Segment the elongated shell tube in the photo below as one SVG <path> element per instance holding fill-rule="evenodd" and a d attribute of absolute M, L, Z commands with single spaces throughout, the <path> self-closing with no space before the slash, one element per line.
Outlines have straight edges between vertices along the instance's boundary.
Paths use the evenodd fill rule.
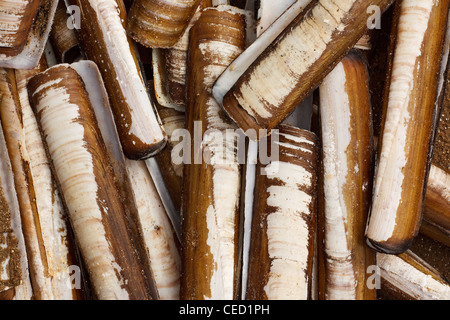
<path fill-rule="evenodd" d="M 116 171 L 117 162 L 111 153 L 107 153 L 111 147 L 106 145 L 100 131 L 91 103 L 105 103 L 100 99 L 91 100 L 85 88 L 85 83 L 74 68 L 66 64 L 61 64 L 48 69 L 44 72 L 38 74 L 31 79 L 28 86 L 31 103 L 45 138 L 45 144 L 51 157 L 53 168 L 57 182 L 68 209 L 71 223 L 91 280 L 97 299 L 151 299 L 151 276 L 148 272 L 148 267 L 139 251 L 140 240 L 133 231 L 134 220 L 130 213 L 132 203 L 125 199 L 122 193 L 123 173 Z"/>
<path fill-rule="evenodd" d="M 96 63 L 102 75 L 108 93 L 123 151 L 128 158 L 135 159 L 147 158 L 157 153 L 165 146 L 166 137 L 161 127 L 160 122 L 153 103 L 150 98 L 138 62 L 134 46 L 125 31 L 126 20 L 125 9 L 121 1 L 111 0 L 69 0 L 70 4 L 79 6 L 81 12 L 81 28 L 77 30 L 81 46 L 89 59 Z"/>
<path fill-rule="evenodd" d="M 292 21 L 301 14 L 305 14 L 314 2 L 310 0 L 300 0 L 302 1 L 297 1 L 291 6 L 277 19 L 271 22 L 264 22 L 264 28 L 267 27 L 267 29 L 258 28 L 256 33 L 257 39 L 246 48 L 246 50 L 233 61 L 216 81 L 213 88 L 213 93 L 215 98 L 221 106 L 222 105 L 224 96 L 234 85 L 238 80 L 246 71 L 262 52 L 269 47 L 271 43 L 275 40 Z M 269 1 L 265 1 L 262 5 L 271 5 Z"/>
<path fill-rule="evenodd" d="M 224 96 L 223 106 L 228 114 L 244 132 L 250 129 L 272 129 L 282 121 L 320 82 L 326 75 L 355 44 L 367 29 L 367 21 L 370 16 L 367 9 L 375 4 L 382 12 L 393 2 L 390 0 L 368 1 L 360 1 L 352 0 L 340 1 L 318 0 L 306 14 L 300 14 L 278 37 L 270 46 L 265 49 Z"/>
<path fill-rule="evenodd" d="M 423 219 L 420 228 L 420 232 L 438 241 L 450 246 L 450 163 L 449 159 L 450 153 L 450 77 L 449 70 L 442 81 L 443 99 L 441 105 L 441 112 L 437 129 L 435 142 L 433 146 L 433 157 L 427 182 L 427 187 L 425 199 Z M 443 64 L 447 58 L 447 69 L 450 70 L 450 62 L 449 58 L 450 52 L 450 23 L 448 21 L 446 42 L 444 46 L 444 53 Z"/>
<path fill-rule="evenodd" d="M 431 160 L 430 152 L 430 144 L 433 140 L 436 126 L 437 103 L 442 69 L 441 63 L 448 13 L 449 1 L 424 1 L 404 0 L 399 5 L 399 20 L 397 29 L 393 31 L 397 37 L 393 59 L 393 64 L 388 87 L 389 92 L 380 143 L 379 160 L 377 166 L 371 212 L 366 234 L 370 245 L 378 250 L 388 253 L 402 253 L 409 247 L 412 240 L 418 232 L 421 221 L 427 174 Z"/>
<path fill-rule="evenodd" d="M 5 140 L 2 127 L 0 122 L 0 300 L 30 300 L 33 295 L 28 269 L 28 263 L 25 244 L 21 222 L 19 205 L 15 189 L 13 173 Z"/>
<path fill-rule="evenodd" d="M 322 290 L 328 300 L 362 300 L 375 299 L 375 290 L 369 290 L 367 286 L 368 268 L 375 264 L 375 253 L 365 244 L 365 228 L 370 208 L 372 191 L 373 161 L 374 150 L 373 145 L 371 110 L 368 73 L 363 56 L 356 50 L 350 52 L 323 81 L 319 88 L 320 94 L 320 104 L 324 183 L 324 235 L 326 287 Z"/>
<path fill-rule="evenodd" d="M 46 278 L 44 277 L 45 261 L 40 258 L 45 257 L 45 253 L 42 252 L 43 248 L 40 244 L 38 225 L 34 219 L 37 214 L 36 209 L 33 205 L 33 191 L 32 181 L 29 181 L 30 170 L 26 155 L 26 148 L 24 144 L 24 140 L 23 125 L 19 116 L 20 105 L 15 82 L 13 70 L 8 71 L 4 69 L 0 69 L 1 80 L 0 82 L 2 95 L 0 113 L 0 117 L 12 167 L 14 174 L 14 183 L 17 194 L 21 217 L 22 226 L 26 245 L 31 280 L 33 284 L 34 296 L 38 299 L 47 297 L 42 291 L 46 284 Z"/>
<path fill-rule="evenodd" d="M 48 277 L 51 278 L 51 286 L 52 294 L 50 298 L 57 300 L 66 299 L 83 299 L 81 281 L 78 282 L 78 287 L 70 281 L 70 275 L 74 271 L 82 271 L 78 255 L 78 251 L 72 238 L 72 231 L 68 220 L 67 211 L 63 203 L 52 172 L 50 163 L 35 116 L 29 103 L 27 85 L 30 78 L 44 69 L 44 64 L 32 70 L 15 70 L 15 74 L 18 93 L 20 100 L 20 111 L 22 116 L 26 150 L 33 182 L 35 203 L 39 217 L 39 227 L 42 234 L 42 242 L 45 248 Z"/>
<path fill-rule="evenodd" d="M 86 86 L 95 116 L 113 166 L 122 192 L 127 199 L 132 199 L 132 201 L 126 201 L 125 206 L 136 208 L 132 212 L 137 227 L 133 231 L 142 234 L 142 252 L 147 255 L 148 264 L 152 277 L 153 294 L 159 299 L 179 299 L 180 258 L 179 247 L 174 230 L 169 220 L 164 206 L 158 193 L 153 180 L 146 166 L 144 161 L 126 159 L 121 150 L 118 136 L 113 117 L 108 101 L 107 94 L 102 82 L 100 74 L 95 64 L 91 61 L 81 61 L 71 65 L 83 79 Z M 128 221 L 129 228 L 132 224 Z"/>
<path fill-rule="evenodd" d="M 194 14 L 197 7 L 200 3 L 200 0 L 175 0 L 171 1 L 157 0 L 136 0 L 131 7 L 129 15 L 130 18 L 127 30 L 129 35 L 136 41 L 145 46 L 155 48 L 163 48 L 172 47 L 180 39 Z"/>
<path fill-rule="evenodd" d="M 14 181 L 18 196 L 22 224 L 27 251 L 31 281 L 32 281 L 34 298 L 40 300 L 59 299 L 72 299 L 77 297 L 77 293 L 69 283 L 70 265 L 77 264 L 74 254 L 75 249 L 70 241 L 65 211 L 59 198 L 50 172 L 48 159 L 41 143 L 41 136 L 37 128 L 37 124 L 33 122 L 33 116 L 28 104 L 28 97 L 25 85 L 26 77 L 20 77 L 17 83 L 14 70 L 1 70 L 1 85 L 2 97 L 0 115 L 4 130 L 12 167 L 14 172 Z"/>
<path fill-rule="evenodd" d="M 30 30 L 39 7 L 39 0 L 24 0 L 20 1 L 8 0 L 0 1 L 0 20 L 2 23 L 0 27 L 0 55 L 13 56 L 19 53 L 25 45 L 28 38 L 28 34 Z"/>
<path fill-rule="evenodd" d="M 446 280 L 434 269 L 419 257 L 409 250 L 399 255 L 394 255 L 381 253 L 377 253 L 376 257 L 377 261 L 377 276 L 381 277 L 381 289 L 389 293 L 397 299 L 418 300 L 448 300 L 450 296 L 450 286 Z"/>
<path fill-rule="evenodd" d="M 181 261 L 178 242 L 175 233 L 153 181 L 144 162 L 140 161 L 126 159 L 126 167 L 132 183 L 141 225 L 143 237 L 148 255 L 159 299 L 166 300 L 178 300 L 180 296 Z"/>
<path fill-rule="evenodd" d="M 25 69 L 33 69 L 38 65 L 48 39 L 57 5 L 58 0 L 42 0 L 38 1 L 32 0 L 24 0 L 16 1 L 4 0 L 0 5 L 4 6 L 0 12 L 0 21 L 4 21 L 0 31 L 0 43 L 4 40 L 8 42 L 12 39 L 5 35 L 5 32 L 13 37 L 21 35 L 15 39 L 22 39 L 22 35 L 26 36 L 25 41 L 20 46 L 7 48 L 3 47 L 0 51 L 0 67 L 4 68 Z M 3 45 L 7 45 L 7 43 L 3 43 Z"/>
<path fill-rule="evenodd" d="M 238 236 L 241 170 L 237 157 L 237 137 L 235 125 L 228 119 L 212 96 L 212 85 L 221 72 L 242 52 L 245 46 L 245 13 L 238 9 L 226 6 L 204 9 L 198 21 L 191 30 L 188 73 L 188 88 L 186 126 L 192 136 L 189 148 L 191 153 L 184 167 L 183 222 L 182 243 L 183 249 L 182 253 L 183 273 L 181 283 L 181 299 L 233 299 L 239 295 L 237 286 L 238 280 Z M 198 142 L 198 137 L 202 142 L 202 150 L 197 150 L 190 146 Z M 199 158 L 198 152 L 202 153 L 206 156 Z"/>
<path fill-rule="evenodd" d="M 243 226 L 242 231 L 242 255 L 241 298 L 245 301 L 247 292 L 250 258 L 250 246 L 251 242 L 254 198 L 255 185 L 256 181 L 256 173 L 258 160 L 258 142 L 251 140 L 249 140 L 246 150 L 246 157 L 245 166 L 243 170 L 244 175 L 242 186 L 243 192 L 241 209 L 242 211 Z"/>
<path fill-rule="evenodd" d="M 252 227 L 252 238 L 250 248 L 250 259 L 246 299 L 255 299 L 284 300 L 288 299 L 301 300 L 307 300 L 311 298 L 312 265 L 314 246 L 314 234 L 316 219 L 317 201 L 318 138 L 311 132 L 284 124 L 279 126 L 274 134 L 278 136 L 275 143 L 278 143 L 278 159 L 264 165 L 258 165 L 255 189 L 254 208 Z"/>
<path fill-rule="evenodd" d="M 119 183 L 122 195 L 131 201 L 126 200 L 125 204 L 128 208 L 135 207 L 131 212 L 137 226 L 133 231 L 141 235 L 142 247 L 141 252 L 146 254 L 148 262 L 148 267 L 151 272 L 152 280 L 152 293 L 156 298 L 166 300 L 179 298 L 180 259 L 178 242 L 162 201 L 144 161 L 140 160 L 132 160 L 125 158 L 120 147 L 119 139 L 105 89 L 98 69 L 92 61 L 81 61 L 71 65 L 83 79 L 89 95 L 98 125 L 107 149 Z M 132 224 L 128 220 L 128 225 L 130 229 Z"/>
<path fill-rule="evenodd" d="M 256 177 L 258 150 L 258 143 L 250 139 L 246 149 L 246 158 L 245 167 L 243 171 L 245 175 L 242 186 L 243 190 L 242 207 L 243 224 L 242 263 L 242 279 L 241 298 L 246 299 L 249 272 L 250 256 L 250 245 L 252 237 L 252 227 L 255 183 Z M 268 15 L 272 2 L 267 1 L 259 3 L 256 25 L 256 30 L 255 35 L 257 39 L 265 30 L 268 25 L 273 23 L 273 20 L 284 11 L 277 8 L 277 12 L 272 15 Z M 216 82 L 213 88 L 213 94 L 217 100 L 217 82 L 222 76 L 226 79 L 231 78 L 227 74 L 231 68 L 229 67 L 225 70 Z M 256 10 L 254 1 L 250 1 L 246 3 L 245 8 L 252 11 L 255 15 Z M 281 5 L 282 10 L 287 2 L 293 3 L 293 1 L 289 0 Z M 240 57 L 249 53 L 244 51 Z M 266 15 L 261 11 L 265 10 Z M 223 97 L 220 97 L 219 100 L 220 102 Z M 239 56 L 234 62 L 239 59 Z M 252 46 L 254 42 L 249 45 Z"/>

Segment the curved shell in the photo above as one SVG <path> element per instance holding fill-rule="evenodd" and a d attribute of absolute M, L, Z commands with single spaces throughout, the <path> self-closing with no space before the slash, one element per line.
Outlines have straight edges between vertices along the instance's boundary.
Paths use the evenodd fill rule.
<path fill-rule="evenodd" d="M 222 105 L 224 96 L 257 58 L 280 34 L 297 16 L 306 10 L 311 2 L 311 0 L 303 0 L 301 1 L 297 1 L 291 6 L 279 17 L 274 21 L 266 21 L 266 19 L 274 18 L 271 15 L 263 20 L 262 13 L 259 22 L 259 26 L 256 33 L 258 37 L 246 50 L 233 61 L 216 81 L 213 88 L 213 93 L 216 100 Z M 260 5 L 266 5 L 270 6 L 274 3 L 266 1 Z M 261 29 L 262 26 L 268 29 Z"/>
<path fill-rule="evenodd" d="M 71 63 L 82 58 L 81 48 L 80 48 L 75 30 L 68 28 L 68 20 L 70 16 L 67 12 L 67 8 L 63 1 L 58 1 L 58 6 L 55 15 L 49 39 L 51 43 L 52 47 L 59 62 L 64 63 Z"/>
<path fill-rule="evenodd" d="M 23 69 L 32 69 L 37 66 L 42 55 L 50 32 L 58 0 L 11 0 L 2 0 L 0 3 L 4 5 L 4 10 L 0 10 L 0 43 L 4 39 L 3 46 L 9 46 L 9 48 L 3 47 L 0 51 L 0 67 L 6 68 Z M 12 46 L 11 39 L 3 34 L 11 32 L 4 29 L 14 29 L 18 28 L 17 32 L 13 32 L 10 36 L 14 34 L 16 39 L 22 39 L 24 35 L 26 40 L 20 40 L 20 46 Z"/>
<path fill-rule="evenodd" d="M 349 0 L 342 1 L 319 0 L 313 4 L 307 12 L 296 17 L 292 22 L 257 58 L 245 71 L 239 79 L 228 92 L 224 95 L 223 106 L 227 113 L 239 126 L 244 131 L 251 129 L 265 129 L 269 130 L 275 127 L 312 91 L 359 39 L 367 29 L 367 20 L 369 16 L 366 9 L 372 5 L 377 5 L 382 12 L 391 4 L 392 0 L 365 1 Z"/>
<path fill-rule="evenodd" d="M 148 255 L 151 269 L 159 299 L 164 300 L 179 300 L 180 294 L 181 258 L 180 256 L 178 240 L 152 178 L 143 160 L 138 161 L 126 159 L 125 164 L 133 186 L 133 190 L 136 201 L 143 238 Z"/>
<path fill-rule="evenodd" d="M 17 192 L 22 224 L 29 263 L 29 270 L 35 299 L 75 299 L 79 297 L 76 290 L 67 284 L 70 272 L 69 266 L 79 264 L 76 258 L 74 243 L 69 240 L 69 228 L 66 218 L 66 212 L 55 186 L 48 158 L 42 143 L 42 139 L 28 101 L 26 82 L 34 74 L 40 70 L 25 71 L 11 70 L 7 71 L 1 70 L 1 86 L 2 96 L 0 116 L 2 122 L 12 166 L 14 173 L 14 181 Z"/>
<path fill-rule="evenodd" d="M 450 296 L 450 286 L 446 280 L 434 269 L 411 251 L 408 250 L 402 254 L 396 255 L 377 253 L 377 258 L 378 276 L 381 276 L 381 286 L 382 290 L 391 291 L 394 296 L 401 299 L 416 300 L 448 300 Z"/>
<path fill-rule="evenodd" d="M 92 103 L 92 107 L 109 155 L 117 177 L 120 182 L 122 192 L 129 200 L 125 201 L 128 208 L 135 207 L 131 211 L 139 226 L 133 231 L 141 233 L 143 250 L 148 254 L 148 264 L 151 272 L 154 289 L 153 295 L 159 299 L 179 299 L 180 258 L 176 234 L 155 185 L 153 177 L 142 160 L 132 160 L 125 158 L 120 147 L 119 141 L 111 110 L 107 101 L 107 94 L 102 84 L 101 76 L 93 61 L 82 61 L 71 65 L 80 75 L 85 83 Z"/>
<path fill-rule="evenodd" d="M 120 145 L 108 143 L 103 137 L 91 104 L 104 105 L 104 100 L 98 96 L 102 86 L 99 82 L 99 74 L 94 78 L 84 80 L 74 67 L 66 64 L 60 64 L 34 76 L 29 83 L 28 88 L 33 109 L 38 119 L 45 140 L 45 144 L 51 157 L 56 179 L 68 209 L 71 222 L 96 295 L 100 299 L 151 299 L 151 278 L 144 253 L 139 253 L 141 249 L 139 234 L 136 229 L 134 213 L 135 205 L 132 198 L 124 195 L 127 181 L 125 168 L 119 172 L 117 157 L 120 153 Z M 90 94 L 88 89 L 96 89 L 94 94 Z M 91 68 L 97 68 L 92 63 Z"/>
<path fill-rule="evenodd" d="M 28 35 L 39 7 L 39 0 L 2 0 L 0 3 L 0 55 L 13 56 L 20 52 L 22 50 L 26 43 Z"/>
<path fill-rule="evenodd" d="M 176 44 L 181 37 L 189 22 L 194 14 L 197 7 L 200 3 L 200 0 L 135 0 L 131 8 L 129 14 L 129 23 L 127 29 L 129 35 L 136 41 L 145 46 L 155 48 L 166 48 L 171 47 Z"/>
<path fill-rule="evenodd" d="M 139 227 L 134 231 L 141 232 L 143 251 L 147 253 L 149 267 L 151 272 L 155 298 L 166 300 L 179 298 L 180 282 L 180 257 L 177 238 L 152 177 L 143 160 L 132 160 L 125 158 L 120 147 L 119 140 L 111 110 L 107 98 L 107 94 L 103 86 L 98 69 L 92 61 L 81 61 L 71 65 L 83 79 L 88 91 L 90 100 L 93 101 L 92 106 L 100 130 L 116 174 L 116 178 L 120 181 L 120 188 L 127 198 L 126 204 L 128 208 L 135 207 L 132 212 Z"/>
<path fill-rule="evenodd" d="M 202 1 L 179 40 L 170 48 L 154 48 L 152 51 L 152 61 L 155 95 L 158 102 L 162 107 L 176 109 L 183 112 L 186 104 L 186 93 L 187 61 L 190 29 L 195 23 L 199 17 L 203 8 L 206 7 L 205 1 Z"/>
<path fill-rule="evenodd" d="M 150 98 L 138 60 L 134 43 L 127 36 L 124 26 L 126 22 L 125 9 L 121 6 L 123 1 L 111 0 L 69 0 L 70 4 L 79 6 L 81 11 L 81 29 L 77 30 L 81 45 L 88 59 L 96 63 L 102 75 L 106 89 L 108 93 L 112 110 L 123 151 L 129 159 L 142 159 L 150 157 L 157 153 L 165 146 L 167 138 L 162 128 L 153 102 Z"/>

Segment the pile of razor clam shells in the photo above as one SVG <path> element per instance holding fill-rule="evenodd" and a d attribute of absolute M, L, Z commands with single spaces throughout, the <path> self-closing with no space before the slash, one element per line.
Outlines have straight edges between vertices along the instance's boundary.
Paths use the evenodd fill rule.
<path fill-rule="evenodd" d="M 230 1 L 208 0 L 0 0 L 0 300 L 180 300 L 372 300 L 377 299 L 450 300 L 450 0 L 264 0 Z"/>

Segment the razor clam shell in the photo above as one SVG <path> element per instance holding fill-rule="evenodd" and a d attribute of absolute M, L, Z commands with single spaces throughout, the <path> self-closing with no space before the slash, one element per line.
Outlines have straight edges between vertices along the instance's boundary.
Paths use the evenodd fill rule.
<path fill-rule="evenodd" d="M 154 157 L 149 159 L 145 160 L 146 165 L 154 183 L 171 223 L 178 239 L 181 241 L 181 221 L 182 219 L 180 211 L 176 208 L 172 199 L 169 194 L 168 188 L 161 172 L 161 170 Z"/>
<path fill-rule="evenodd" d="M 11 56 L 0 54 L 0 67 L 4 68 L 25 69 L 32 69 L 37 66 L 45 47 L 52 26 L 53 20 L 57 5 L 58 0 L 41 0 L 35 19 L 28 34 L 28 37 L 25 45 L 21 51 L 15 55 Z"/>
<path fill-rule="evenodd" d="M 450 174 L 437 166 L 432 165 L 430 169 L 429 178 L 428 176 L 424 212 L 423 219 L 420 232 L 425 234 L 435 239 L 444 243 L 450 244 Z"/>
<path fill-rule="evenodd" d="M 198 8 L 185 31 L 183 35 L 173 47 L 165 49 L 153 48 L 153 65 L 155 85 L 155 90 L 157 94 L 158 101 L 161 105 L 179 110 L 184 110 L 186 97 L 186 61 L 190 27 L 197 21 L 202 9 L 209 6 L 208 1 L 204 1 Z M 245 10 L 246 15 L 247 33 L 247 45 L 253 42 L 255 35 L 254 25 L 255 21 L 253 14 L 249 11 Z M 219 7 L 225 5 L 219 2 L 212 5 Z M 228 7 L 231 9 L 235 7 Z"/>
<path fill-rule="evenodd" d="M 244 171 L 245 175 L 243 186 L 244 192 L 242 199 L 243 203 L 241 205 L 243 212 L 243 228 L 242 261 L 242 273 L 241 296 L 242 300 L 246 300 L 246 295 L 248 283 L 248 274 L 250 254 L 250 247 L 252 231 L 253 210 L 254 194 L 256 179 L 256 174 L 258 159 L 258 143 L 253 140 L 248 140 L 245 167 Z"/>
<path fill-rule="evenodd" d="M 24 83 L 17 83 L 13 69 L 7 70 L 1 69 L 1 84 L 2 98 L 0 115 L 14 175 L 14 181 L 17 192 L 23 230 L 29 265 L 29 269 L 34 298 L 39 300 L 58 299 L 72 299 L 77 296 L 71 286 L 67 285 L 69 277 L 69 266 L 74 263 L 71 246 L 68 241 L 67 227 L 62 206 L 58 200 L 51 175 L 46 165 L 48 165 L 47 158 L 39 144 L 41 137 L 28 108 L 26 90 L 23 91 Z"/>
<path fill-rule="evenodd" d="M 128 34 L 137 42 L 147 47 L 156 48 L 168 48 L 173 46 L 182 36 L 197 8 L 201 0 L 174 0 L 170 1 L 158 0 L 135 0 L 132 5 L 129 12 L 129 23 L 127 29 Z"/>
<path fill-rule="evenodd" d="M 69 4 L 79 6 L 81 10 L 81 28 L 78 32 L 80 44 L 88 59 L 94 61 L 98 66 L 104 80 L 105 86 L 108 93 L 123 151 L 129 159 L 144 159 L 152 156 L 161 150 L 165 145 L 167 137 L 163 131 L 153 102 L 150 98 L 138 61 L 135 45 L 127 35 L 125 30 L 126 20 L 126 13 L 121 0 L 68 0 Z"/>
<path fill-rule="evenodd" d="M 259 16 L 257 30 L 257 36 L 259 33 L 259 37 L 263 33 L 287 10 L 298 1 L 292 0 L 283 0 L 275 4 L 274 2 L 265 0 L 260 2 Z M 311 128 L 312 107 L 313 105 L 312 100 L 313 96 L 311 94 L 298 104 L 298 105 L 282 123 L 285 124 L 289 124 L 299 128 L 310 130 Z M 311 2 L 306 2 L 302 5 L 306 6 Z"/>
<path fill-rule="evenodd" d="M 243 235 L 242 268 L 242 299 L 246 299 L 246 294 L 248 282 L 248 270 L 250 254 L 250 247 L 252 228 L 254 195 L 256 172 L 256 167 L 258 155 L 258 143 L 253 140 L 248 140 L 247 155 L 245 168 L 244 193 L 242 206 L 243 208 Z M 289 0 L 281 2 L 274 6 L 274 2 L 268 1 L 263 1 L 259 3 L 259 9 L 255 25 L 255 38 L 260 37 L 263 32 L 283 13 L 285 9 L 296 1 Z M 304 111 L 308 112 L 306 108 L 299 107 L 291 115 L 286 123 L 291 124 L 295 126 L 299 124 L 304 125 L 303 121 L 308 121 L 308 115 L 305 116 Z M 254 13 L 256 2 L 250 0 L 246 2 L 245 9 Z M 272 14 L 268 13 L 272 10 L 276 11 Z M 254 44 L 254 41 L 248 45 Z M 229 72 L 228 68 L 225 72 Z"/>
<path fill-rule="evenodd" d="M 152 279 L 143 250 L 135 213 L 136 208 L 133 197 L 125 194 L 128 182 L 125 168 L 120 169 L 120 160 L 117 156 L 120 152 L 120 145 L 112 144 L 102 137 L 102 132 L 93 110 L 92 103 L 104 106 L 106 102 L 101 94 L 102 85 L 97 70 L 95 70 L 96 78 L 83 79 L 73 66 L 61 64 L 48 69 L 32 78 L 28 86 L 33 107 L 45 139 L 46 148 L 51 156 L 53 169 L 62 195 L 68 208 L 75 235 L 92 282 L 94 291 L 98 299 L 152 299 Z M 88 68 L 97 68 L 92 62 Z"/>
<path fill-rule="evenodd" d="M 15 70 L 15 75 L 18 93 L 20 100 L 20 111 L 22 118 L 25 144 L 33 185 L 34 199 L 39 217 L 39 228 L 42 235 L 42 243 L 45 248 L 47 275 L 51 280 L 51 294 L 48 299 L 62 300 L 83 299 L 82 287 L 77 288 L 70 283 L 71 267 L 77 266 L 81 269 L 78 252 L 72 237 L 72 231 L 68 221 L 67 210 L 62 200 L 52 172 L 49 158 L 46 152 L 38 124 L 29 102 L 27 86 L 29 79 L 36 74 L 45 69 L 45 64 L 42 60 L 40 65 L 32 70 Z"/>
<path fill-rule="evenodd" d="M 178 300 L 180 296 L 181 260 L 179 249 L 178 239 L 155 185 L 144 161 L 140 160 L 139 161 L 126 159 L 126 167 L 132 183 L 138 209 L 141 228 L 150 263 L 155 284 L 159 299 L 164 300 Z"/>
<path fill-rule="evenodd" d="M 450 246 L 450 165 L 448 158 L 450 151 L 450 144 L 448 140 L 449 123 L 448 119 L 450 111 L 450 62 L 449 58 L 450 48 L 450 14 L 447 24 L 447 35 L 443 53 L 442 68 L 447 68 L 440 82 L 439 90 L 443 100 L 438 101 L 441 111 L 439 119 L 439 123 L 436 132 L 436 138 L 433 146 L 433 156 L 428 178 L 423 219 L 420 228 L 420 232 L 438 241 Z"/>
<path fill-rule="evenodd" d="M 398 255 L 379 253 L 376 254 L 378 274 L 381 278 L 381 289 L 390 292 L 396 299 L 419 300 L 448 300 L 450 297 L 450 286 L 448 282 L 444 280 L 440 274 L 433 268 L 419 257 L 409 250 L 403 253 Z"/>
<path fill-rule="evenodd" d="M 59 0 L 54 19 L 52 28 L 50 34 L 49 40 L 51 43 L 59 62 L 62 63 L 71 63 L 81 59 L 82 57 L 82 53 L 79 44 L 76 32 L 75 30 L 68 27 L 68 21 L 70 16 L 67 12 L 67 8 L 63 0 Z"/>
<path fill-rule="evenodd" d="M 311 2 L 311 0 L 301 0 L 303 1 L 298 1 L 288 9 L 276 20 L 271 24 L 267 31 L 260 34 L 257 33 L 258 38 L 240 55 L 233 61 L 216 81 L 213 88 L 213 93 L 215 98 L 219 104 L 223 105 L 223 97 L 233 86 L 236 82 L 257 58 L 280 34 L 295 18 L 305 10 Z"/>
<path fill-rule="evenodd" d="M 34 21 L 39 5 L 39 0 L 1 0 L 0 4 L 0 55 L 7 57 L 17 55 L 24 47 L 28 37 L 28 34 Z"/>
<path fill-rule="evenodd" d="M 325 300 L 364 300 L 375 299 L 375 290 L 369 290 L 366 284 L 368 275 L 367 268 L 375 263 L 375 253 L 365 244 L 365 227 L 371 203 L 374 155 L 368 70 L 364 59 L 360 51 L 352 50 L 325 78 L 319 88 L 323 161 L 324 209 L 324 218 L 321 223 L 324 227 L 325 270 L 320 273 L 325 275 Z"/>
<path fill-rule="evenodd" d="M 195 145 L 191 152 L 190 164 L 184 164 L 184 183 L 183 206 L 182 253 L 183 273 L 181 281 L 181 299 L 234 299 L 240 294 L 238 288 L 239 278 L 238 274 L 239 238 L 239 215 L 241 167 L 237 160 L 237 136 L 234 131 L 229 133 L 223 141 L 220 135 L 225 135 L 227 130 L 235 130 L 235 126 L 224 114 L 212 96 L 212 85 L 221 72 L 244 50 L 246 41 L 245 24 L 246 12 L 230 6 L 221 6 L 204 9 L 199 19 L 191 30 L 188 72 L 188 86 L 186 126 L 191 134 L 191 148 L 195 141 L 195 132 L 202 140 L 202 151 L 206 156 L 199 159 Z"/>
<path fill-rule="evenodd" d="M 272 150 L 279 153 L 279 159 L 264 165 L 258 164 L 253 211 L 252 234 L 250 249 L 250 260 L 246 299 L 293 300 L 306 300 L 311 298 L 314 235 L 317 206 L 317 193 L 318 139 L 314 133 L 285 124 L 279 126 L 273 134 L 278 136 L 275 142 L 278 146 L 277 150 Z"/>
<path fill-rule="evenodd" d="M 120 179 L 125 186 L 126 194 L 129 195 L 128 190 L 132 192 L 136 206 L 138 224 L 147 254 L 158 299 L 179 299 L 180 256 L 178 250 L 177 240 L 173 229 L 152 179 L 144 161 L 138 160 L 131 160 L 124 157 L 120 147 L 119 139 L 111 110 L 109 106 L 107 93 L 102 83 L 101 76 L 95 64 L 89 60 L 72 64 L 72 67 L 80 74 L 87 86 L 90 98 L 94 102 L 92 106 L 104 140 L 111 156 L 114 160 L 115 171 L 121 173 Z"/>
<path fill-rule="evenodd" d="M 164 54 L 165 62 L 166 63 L 168 92 L 169 92 L 170 98 L 175 104 L 181 105 L 185 105 L 186 67 L 186 63 L 187 53 L 185 50 L 174 48 L 164 50 Z"/>
<path fill-rule="evenodd" d="M 1 219 L 2 223 L 0 233 L 1 238 L 0 243 L 0 250 L 2 258 L 0 262 L 0 300 L 30 300 L 33 295 L 28 269 L 28 262 L 20 215 L 20 210 L 15 189 L 12 169 L 2 127 L 0 122 L 0 201 L 2 202 Z M 19 259 L 18 265 L 12 265 L 14 252 L 10 251 L 15 250 L 16 259 Z M 14 282 L 14 278 L 11 277 L 11 273 L 16 273 L 18 282 Z M 9 218 L 4 216 L 9 214 Z M 4 222 L 7 218 L 7 224 Z"/>
<path fill-rule="evenodd" d="M 382 12 L 391 4 L 393 0 L 365 1 L 338 1 L 320 0 L 312 4 L 307 12 L 296 17 L 288 27 L 257 58 L 233 86 L 224 96 L 223 106 L 227 113 L 239 126 L 244 131 L 251 129 L 266 129 L 270 131 L 284 119 L 320 82 L 355 44 L 367 29 L 368 7 L 375 5 L 379 7 Z"/>
<path fill-rule="evenodd" d="M 151 175 L 156 188 L 161 197 L 161 200 L 171 221 L 178 239 L 181 240 L 181 211 L 183 176 L 183 163 L 174 160 L 177 150 L 176 150 L 178 143 L 184 143 L 178 140 L 184 139 L 185 117 L 185 112 L 161 105 L 157 101 L 155 91 L 150 89 L 152 96 L 156 102 L 156 108 L 161 119 L 163 126 L 168 138 L 168 142 L 165 148 L 154 157 L 146 160 L 147 167 Z M 150 80 L 149 86 L 151 89 L 155 87 Z"/>
<path fill-rule="evenodd" d="M 154 82 L 154 86 L 158 103 L 164 107 L 175 109 L 180 111 L 184 111 L 186 101 L 186 82 L 187 52 L 189 44 L 189 34 L 191 27 L 195 24 L 201 13 L 201 9 L 206 6 L 202 1 L 179 40 L 175 43 L 173 47 L 167 49 L 159 48 L 152 49 L 152 61 Z"/>
<path fill-rule="evenodd" d="M 392 69 L 386 89 L 385 114 L 379 144 L 379 154 L 374 183 L 374 192 L 371 211 L 366 232 L 369 246 L 386 253 L 400 253 L 406 251 L 419 230 L 422 214 L 427 179 L 430 164 L 438 111 L 438 102 L 442 93 L 441 87 L 443 68 L 441 64 L 446 30 L 442 25 L 447 25 L 449 1 L 438 1 L 431 0 L 418 2 L 414 0 L 406 0 L 397 4 L 398 25 L 392 32 L 396 38 Z M 426 90 L 421 90 L 426 86 Z"/>
<path fill-rule="evenodd" d="M 170 108 L 184 113 L 185 106 L 179 104 L 172 100 L 168 88 L 168 81 L 169 83 L 167 72 L 165 65 L 165 59 L 166 54 L 165 49 L 155 48 L 152 51 L 152 62 L 153 74 L 155 97 L 158 103 L 166 108 Z"/>

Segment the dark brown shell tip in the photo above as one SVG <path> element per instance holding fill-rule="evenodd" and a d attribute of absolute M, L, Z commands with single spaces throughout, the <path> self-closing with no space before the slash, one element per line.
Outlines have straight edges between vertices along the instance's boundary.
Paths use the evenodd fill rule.
<path fill-rule="evenodd" d="M 147 144 L 141 148 L 135 148 L 131 150 L 126 150 L 126 148 L 122 149 L 125 155 L 128 159 L 135 160 L 145 160 L 154 156 L 164 149 L 166 145 L 168 140 L 166 134 L 163 139 L 150 145 Z"/>
<path fill-rule="evenodd" d="M 388 254 L 393 254 L 395 255 L 403 253 L 408 250 L 411 245 L 413 239 L 397 240 L 399 241 L 391 242 L 377 242 L 372 240 L 368 238 L 366 238 L 366 244 L 371 248 L 378 252 Z"/>

